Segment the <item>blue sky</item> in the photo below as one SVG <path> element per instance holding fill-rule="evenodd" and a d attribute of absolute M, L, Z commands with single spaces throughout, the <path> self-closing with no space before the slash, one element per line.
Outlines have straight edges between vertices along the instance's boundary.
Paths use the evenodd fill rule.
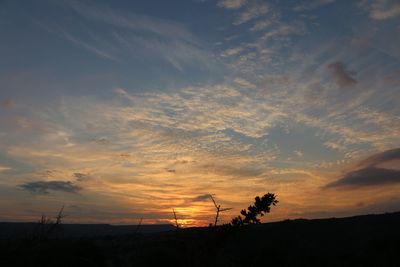
<path fill-rule="evenodd" d="M 381 0 L 342 1 L 338 0 L 282 1 L 231 0 L 139 1 L 5 1 L 0 2 L 0 161 L 0 220 L 36 220 L 38 214 L 55 212 L 64 203 L 71 221 L 91 222 L 133 223 L 143 217 L 148 223 L 169 222 L 173 207 L 185 225 L 207 225 L 212 215 L 212 202 L 199 196 L 213 193 L 222 205 L 234 208 L 222 219 L 227 220 L 249 204 L 255 195 L 270 191 L 278 194 L 281 203 L 271 215 L 272 220 L 301 217 L 339 216 L 396 210 L 399 206 L 400 172 L 400 106 L 400 6 L 397 1 Z"/>

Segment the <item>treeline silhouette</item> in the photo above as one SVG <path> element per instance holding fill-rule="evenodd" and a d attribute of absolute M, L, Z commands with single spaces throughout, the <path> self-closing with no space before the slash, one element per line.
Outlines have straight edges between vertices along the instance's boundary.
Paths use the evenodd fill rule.
<path fill-rule="evenodd" d="M 133 230 L 130 234 L 115 236 L 104 236 L 100 232 L 98 236 L 74 238 L 70 237 L 58 238 L 50 238 L 44 234 L 45 238 L 29 239 L 0 239 L 0 266 L 83 266 L 87 267 L 126 266 L 230 266 L 344 266 L 400 266 L 400 212 L 387 214 L 359 216 L 349 218 L 309 220 L 302 219 L 268 223 L 261 223 L 260 218 L 271 211 L 271 207 L 278 203 L 275 194 L 268 193 L 263 196 L 255 198 L 255 202 L 226 224 L 217 225 L 219 213 L 222 209 L 214 199 L 213 203 L 216 208 L 216 217 L 211 227 L 201 227 L 167 231 L 160 233 L 143 234 Z M 48 225 L 43 229 L 59 228 L 64 217 L 62 208 L 55 220 L 42 216 L 39 225 Z M 178 229 L 178 218 L 176 224 Z"/>
<path fill-rule="evenodd" d="M 134 234 L 119 236 L 101 236 L 86 238 L 63 238 L 42 240 L 38 242 L 27 240 L 0 240 L 0 266 L 83 266 L 88 267 L 125 266 L 236 266 L 345 266 L 399 266 L 400 258 L 400 212 L 391 214 L 371 215 L 337 219 L 301 220 L 291 220 L 262 224 L 252 224 L 245 227 L 232 227 L 226 226 L 193 228 L 150 234 Z"/>
<path fill-rule="evenodd" d="M 241 210 L 241 215 L 238 216 L 232 219 L 231 222 L 223 224 L 222 226 L 231 226 L 238 227 L 253 224 L 260 224 L 260 218 L 270 212 L 271 208 L 271 205 L 274 206 L 279 202 L 276 198 L 276 195 L 268 192 L 263 197 L 256 196 L 255 199 L 254 205 L 251 205 L 246 209 Z M 224 212 L 233 209 L 231 208 L 222 208 L 216 201 L 212 194 L 207 194 L 212 201 L 215 208 L 216 213 L 214 223 L 210 223 L 209 226 L 212 227 L 212 226 L 217 227 L 218 222 L 219 218 L 221 212 Z M 172 209 L 175 224 L 177 229 L 181 228 L 180 227 L 175 209 Z M 240 216 L 243 215 L 244 217 Z"/>

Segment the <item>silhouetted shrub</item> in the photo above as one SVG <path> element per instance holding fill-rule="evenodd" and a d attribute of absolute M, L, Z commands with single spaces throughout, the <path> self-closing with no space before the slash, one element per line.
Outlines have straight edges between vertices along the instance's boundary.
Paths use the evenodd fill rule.
<path fill-rule="evenodd" d="M 264 216 L 265 214 L 270 212 L 271 205 L 275 206 L 278 202 L 277 198 L 276 200 L 276 195 L 272 193 L 268 193 L 264 195 L 264 196 L 260 198 L 259 196 L 255 197 L 255 201 L 254 205 L 250 205 L 247 209 L 248 210 L 243 209 L 240 215 L 232 219 L 231 224 L 234 226 L 241 226 L 251 224 L 259 224 L 261 220 L 257 217 L 260 216 Z M 244 217 L 240 216 L 243 215 Z"/>
<path fill-rule="evenodd" d="M 61 230 L 61 226 L 62 220 L 65 217 L 63 213 L 64 209 L 63 205 L 59 212 L 54 221 L 50 218 L 44 215 L 42 215 L 40 221 L 39 219 L 37 227 L 32 237 L 33 239 L 40 240 L 46 240 L 50 237 L 55 235 L 56 234 Z"/>

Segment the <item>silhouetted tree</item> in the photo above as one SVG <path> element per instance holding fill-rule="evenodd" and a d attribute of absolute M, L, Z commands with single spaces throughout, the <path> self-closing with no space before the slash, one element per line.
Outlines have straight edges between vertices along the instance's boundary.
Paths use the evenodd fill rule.
<path fill-rule="evenodd" d="M 233 209 L 231 208 L 223 208 L 222 210 L 221 205 L 219 205 L 217 204 L 214 198 L 210 193 L 209 196 L 211 199 L 216 209 L 216 215 L 214 223 L 214 226 L 217 226 L 219 216 L 220 212 L 222 212 L 227 211 Z"/>
<path fill-rule="evenodd" d="M 275 206 L 278 202 L 277 198 L 276 200 L 276 195 L 272 193 L 268 193 L 264 195 L 261 199 L 258 195 L 255 199 L 254 205 L 250 205 L 245 211 L 245 209 L 241 210 L 241 215 L 238 216 L 232 219 L 231 224 L 234 226 L 241 226 L 251 224 L 259 224 L 261 220 L 257 217 L 259 216 L 261 217 L 270 212 L 271 205 Z M 243 215 L 244 217 L 240 216 Z"/>

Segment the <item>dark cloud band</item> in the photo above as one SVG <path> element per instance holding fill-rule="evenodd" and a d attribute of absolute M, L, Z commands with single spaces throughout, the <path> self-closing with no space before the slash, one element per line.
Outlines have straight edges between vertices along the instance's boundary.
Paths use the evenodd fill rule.
<path fill-rule="evenodd" d="M 33 181 L 35 182 L 31 182 L 19 185 L 19 187 L 32 193 L 39 194 L 48 194 L 50 190 L 51 191 L 58 191 L 70 193 L 77 193 L 81 188 L 73 184 L 72 182 L 68 181 Z"/>
<path fill-rule="evenodd" d="M 342 62 L 335 62 L 331 63 L 327 66 L 331 73 L 335 81 L 340 87 L 353 86 L 357 83 L 357 79 L 356 81 L 352 76 L 353 73 L 347 70 Z"/>
<path fill-rule="evenodd" d="M 341 187 L 358 187 L 375 186 L 389 184 L 400 183 L 400 170 L 389 169 L 372 167 L 367 167 L 369 168 L 365 168 L 347 173 L 340 179 L 336 181 L 325 186 L 326 188 Z"/>
<path fill-rule="evenodd" d="M 400 160 L 400 148 L 395 148 L 397 149 L 388 150 L 381 153 L 376 154 L 362 161 L 357 165 L 360 167 L 371 166 L 375 166 L 385 162 L 396 160 Z"/>
<path fill-rule="evenodd" d="M 330 183 L 323 187 L 325 188 L 348 187 L 352 188 L 359 187 L 376 186 L 383 185 L 400 183 L 400 170 L 396 169 L 390 169 L 386 168 L 378 167 L 378 165 L 386 162 L 396 160 L 400 160 L 400 148 L 396 149 L 388 150 L 381 153 L 376 154 L 362 161 L 356 165 L 356 169 L 348 172 L 343 176 L 339 179 L 331 183 Z"/>

